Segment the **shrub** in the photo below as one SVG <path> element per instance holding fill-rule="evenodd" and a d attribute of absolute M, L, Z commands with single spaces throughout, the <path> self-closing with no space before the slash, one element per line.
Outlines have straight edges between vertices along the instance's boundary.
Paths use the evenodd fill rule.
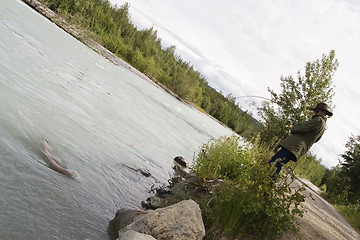
<path fill-rule="evenodd" d="M 270 176 L 271 176 L 274 169 L 267 164 L 267 160 L 271 157 L 272 153 L 260 148 L 256 140 L 251 144 L 244 144 L 235 136 L 229 137 L 222 137 L 203 146 L 202 150 L 194 160 L 192 169 L 198 176 L 204 180 L 215 179 L 222 179 L 226 182 L 215 192 L 215 196 L 212 203 L 201 207 L 206 208 L 206 215 L 205 220 L 207 225 L 214 225 L 222 229 L 229 235 L 240 237 L 245 233 L 250 233 L 264 238 L 274 238 L 285 231 L 298 231 L 294 224 L 294 217 L 297 215 L 302 216 L 303 213 L 299 204 L 305 199 L 298 190 L 291 189 L 289 185 L 291 181 L 286 181 L 287 177 L 283 175 L 279 176 L 276 185 Z"/>
<path fill-rule="evenodd" d="M 317 159 L 315 155 L 309 154 L 307 154 L 301 158 L 295 163 L 293 163 L 294 167 L 294 172 L 297 176 L 302 177 L 308 180 L 317 186 L 321 186 L 320 185 L 325 174 L 325 166 L 321 165 L 321 160 Z"/>

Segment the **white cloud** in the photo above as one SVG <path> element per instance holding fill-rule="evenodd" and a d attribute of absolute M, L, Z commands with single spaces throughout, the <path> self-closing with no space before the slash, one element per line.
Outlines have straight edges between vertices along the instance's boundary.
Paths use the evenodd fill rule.
<path fill-rule="evenodd" d="M 351 133 L 358 134 L 359 130 L 356 122 L 360 115 L 355 109 L 357 104 L 360 100 L 360 96 L 357 92 L 360 74 L 360 69 L 357 65 L 360 58 L 360 33 L 356 30 L 360 24 L 360 5 L 357 1 L 343 0 L 324 0 L 314 1 L 310 0 L 296 1 L 278 0 L 270 1 L 232 0 L 225 1 L 215 0 L 175 0 L 171 1 L 161 0 L 154 1 L 136 0 L 130 0 L 130 7 L 131 18 L 137 26 L 147 28 L 151 26 L 158 30 L 158 35 L 164 44 L 177 46 L 176 53 L 182 56 L 183 60 L 188 61 L 206 77 L 211 85 L 226 94 L 231 93 L 236 96 L 253 95 L 268 97 L 267 87 L 278 91 L 280 87 L 280 76 L 297 75 L 298 70 L 304 71 L 305 62 L 320 59 L 322 54 L 328 54 L 331 49 L 335 49 L 340 66 L 333 79 L 336 86 L 334 102 L 337 107 L 334 112 L 334 116 L 328 122 L 328 128 L 322 140 L 314 146 L 313 152 L 323 159 L 323 163 L 329 167 L 334 166 L 338 161 L 338 156 L 345 150 L 344 146 Z M 239 102 L 244 109 L 253 110 L 245 98 L 239 98 Z M 258 104 L 262 99 L 254 99 Z"/>

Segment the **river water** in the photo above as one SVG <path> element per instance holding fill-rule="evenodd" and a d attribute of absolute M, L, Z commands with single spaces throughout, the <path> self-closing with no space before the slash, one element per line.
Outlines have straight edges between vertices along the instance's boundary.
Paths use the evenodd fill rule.
<path fill-rule="evenodd" d="M 140 208 L 140 203 L 150 195 L 149 190 L 153 184 L 158 185 L 164 184 L 172 173 L 173 160 L 175 156 L 182 155 L 190 162 L 203 144 L 214 138 L 231 134 L 231 132 L 207 116 L 190 107 L 185 105 L 148 81 L 138 76 L 125 68 L 114 65 L 69 35 L 19 0 L 0 1 L 0 195 L 0 239 L 109 239 L 106 230 L 117 209 L 124 207 Z M 41 151 L 43 138 L 47 138 L 52 148 L 52 152 L 62 165 L 78 172 L 79 178 L 73 180 L 50 169 Z M 148 178 L 124 166 L 124 164 L 135 169 L 141 168 L 150 172 L 154 178 Z"/>

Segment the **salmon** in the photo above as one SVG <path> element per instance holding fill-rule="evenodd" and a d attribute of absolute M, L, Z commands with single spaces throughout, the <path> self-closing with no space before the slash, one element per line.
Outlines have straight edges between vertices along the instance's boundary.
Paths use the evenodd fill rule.
<path fill-rule="evenodd" d="M 71 172 L 68 170 L 60 166 L 58 162 L 51 154 L 51 148 L 46 139 L 44 139 L 43 142 L 43 153 L 44 153 L 49 164 L 51 169 L 52 169 L 55 171 L 65 175 L 73 179 L 74 178 L 78 176 L 76 171 Z"/>

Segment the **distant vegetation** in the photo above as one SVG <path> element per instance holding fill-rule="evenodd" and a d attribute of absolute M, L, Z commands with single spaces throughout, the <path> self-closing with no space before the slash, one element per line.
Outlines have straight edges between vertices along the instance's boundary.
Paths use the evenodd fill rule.
<path fill-rule="evenodd" d="M 360 233 L 360 135 L 356 136 L 351 136 L 346 145 L 347 150 L 341 155 L 343 162 L 330 170 L 327 170 L 322 182 L 326 187 L 326 191 L 325 195 L 326 199 L 337 207 L 337 208 L 355 229 Z"/>
<path fill-rule="evenodd" d="M 291 165 L 295 165 L 291 167 L 294 168 L 294 173 L 298 176 L 306 179 L 313 183 L 315 185 L 319 187 L 322 183 L 323 178 L 325 175 L 326 167 L 321 164 L 321 160 L 318 160 L 314 154 L 308 153 L 308 154 L 299 159 L 296 163 L 290 163 L 290 167 Z"/>
<path fill-rule="evenodd" d="M 182 98 L 191 102 L 201 109 L 229 127 L 235 132 L 246 138 L 250 138 L 254 136 L 258 133 L 260 125 L 259 126 L 250 114 L 241 110 L 232 96 L 225 96 L 209 86 L 207 80 L 187 62 L 179 56 L 175 54 L 175 46 L 164 48 L 161 43 L 161 39 L 157 37 L 157 32 L 152 29 L 139 30 L 129 21 L 129 4 L 126 3 L 119 7 L 112 6 L 108 1 L 98 0 L 40 0 L 51 9 L 56 12 L 70 22 L 75 24 L 88 31 L 93 38 L 105 47 L 123 59 L 148 76 L 155 79 L 177 94 Z"/>

